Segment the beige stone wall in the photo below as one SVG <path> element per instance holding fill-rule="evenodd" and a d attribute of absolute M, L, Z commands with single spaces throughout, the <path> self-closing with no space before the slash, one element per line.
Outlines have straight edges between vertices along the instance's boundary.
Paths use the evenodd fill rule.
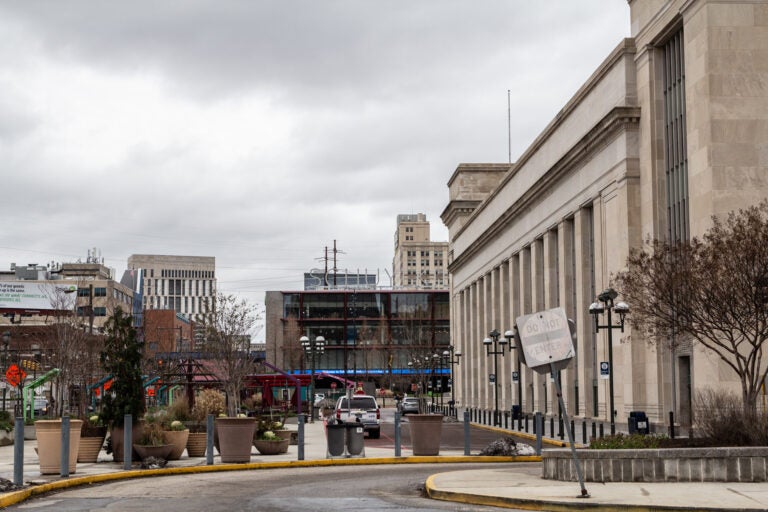
<path fill-rule="evenodd" d="M 471 174 L 469 164 L 460 164 L 449 182 L 449 204 L 441 217 L 449 230 L 451 246 L 452 328 L 455 343 L 470 363 L 460 369 L 460 404 L 488 408 L 495 396 L 487 378 L 489 361 L 481 342 L 491 329 L 506 330 L 518 315 L 562 305 L 577 323 L 577 361 L 563 373 L 566 402 L 571 413 L 608 420 L 608 381 L 599 378 L 598 363 L 608 360 L 607 331 L 596 333 L 587 309 L 596 295 L 611 284 L 611 276 L 623 268 L 628 254 L 648 237 L 665 238 L 667 231 L 663 66 L 662 45 L 679 30 L 683 31 L 685 58 L 685 94 L 690 232 L 700 236 L 711 224 L 711 218 L 768 196 L 768 2 L 760 0 L 630 0 L 632 39 L 622 41 L 506 174 L 486 174 L 482 183 Z M 623 423 L 631 410 L 645 410 L 654 422 L 665 422 L 670 409 L 681 414 L 686 375 L 679 375 L 690 358 L 693 392 L 706 384 L 732 386 L 736 378 L 715 358 L 683 341 L 673 356 L 667 349 L 650 347 L 640 335 L 629 330 L 613 332 L 614 395 L 618 422 Z M 523 411 L 556 411 L 554 391 L 547 379 L 523 369 Z M 500 375 L 499 395 L 505 409 L 520 400 L 510 376 Z M 515 359 L 507 356 L 504 362 L 511 374 Z"/>

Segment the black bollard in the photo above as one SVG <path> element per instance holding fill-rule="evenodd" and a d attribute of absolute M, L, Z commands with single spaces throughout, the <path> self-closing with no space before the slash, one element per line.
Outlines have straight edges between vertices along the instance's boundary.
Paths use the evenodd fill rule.
<path fill-rule="evenodd" d="M 585 419 L 582 423 L 582 432 L 583 444 L 587 445 L 587 426 L 586 421 Z"/>
<path fill-rule="evenodd" d="M 599 426 L 599 437 L 602 438 L 604 437 L 604 427 L 603 423 L 600 423 Z"/>
<path fill-rule="evenodd" d="M 550 417 L 550 436 L 551 438 L 555 438 L 554 421 L 554 417 Z"/>
<path fill-rule="evenodd" d="M 591 428 L 591 438 L 593 439 L 597 438 L 596 422 L 592 421 Z"/>

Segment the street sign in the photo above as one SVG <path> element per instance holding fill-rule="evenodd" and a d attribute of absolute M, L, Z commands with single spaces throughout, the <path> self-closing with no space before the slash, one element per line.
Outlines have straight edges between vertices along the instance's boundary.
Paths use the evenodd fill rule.
<path fill-rule="evenodd" d="M 526 365 L 535 371 L 542 374 L 565 368 L 575 354 L 569 321 L 563 308 L 552 309 L 518 317 L 516 323 Z"/>
<path fill-rule="evenodd" d="M 610 373 L 610 366 L 608 362 L 604 361 L 600 363 L 600 379 L 606 380 L 609 379 Z"/>
<path fill-rule="evenodd" d="M 19 387 L 20 383 L 24 381 L 27 375 L 25 371 L 15 364 L 11 364 L 8 368 L 6 372 L 6 379 L 8 383 L 15 387 Z"/>
<path fill-rule="evenodd" d="M 494 374 L 489 374 L 489 382 L 491 383 L 495 383 L 496 379 L 496 375 Z"/>
<path fill-rule="evenodd" d="M 519 372 L 515 371 L 513 371 L 512 374 L 512 382 L 514 383 L 518 383 L 519 381 Z"/>

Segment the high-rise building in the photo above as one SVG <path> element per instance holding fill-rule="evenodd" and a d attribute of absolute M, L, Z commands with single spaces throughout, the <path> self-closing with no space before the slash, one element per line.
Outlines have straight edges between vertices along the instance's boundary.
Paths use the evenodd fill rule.
<path fill-rule="evenodd" d="M 447 289 L 448 285 L 447 269 L 448 242 L 435 242 L 430 240 L 430 224 L 423 213 L 416 214 L 401 214 L 397 216 L 397 227 L 394 238 L 393 279 L 393 287 L 398 288 L 429 289 Z"/>
<path fill-rule="evenodd" d="M 140 308 L 145 310 L 162 309 L 174 311 L 188 319 L 195 319 L 198 315 L 206 312 L 216 292 L 215 257 L 160 255 L 139 255 L 129 256 L 126 271 L 121 282 L 135 290 L 141 296 Z"/>

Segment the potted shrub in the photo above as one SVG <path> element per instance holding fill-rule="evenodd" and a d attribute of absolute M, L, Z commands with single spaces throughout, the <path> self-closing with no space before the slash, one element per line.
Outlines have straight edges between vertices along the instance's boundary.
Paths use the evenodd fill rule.
<path fill-rule="evenodd" d="M 208 414 L 213 414 L 216 418 L 225 411 L 225 398 L 222 393 L 214 389 L 205 389 L 197 395 L 191 414 L 192 421 L 187 423 L 187 428 L 190 430 L 187 442 L 187 452 L 189 457 L 201 457 L 205 456 L 207 445 L 207 440 L 206 423 Z"/>
<path fill-rule="evenodd" d="M 290 442 L 290 437 L 279 437 L 274 431 L 267 430 L 259 435 L 253 440 L 253 444 L 261 455 L 273 455 L 285 453 L 287 452 Z"/>
<path fill-rule="evenodd" d="M 185 397 L 177 400 L 170 406 L 166 410 L 162 422 L 165 437 L 169 444 L 173 445 L 173 449 L 166 460 L 179 460 L 185 449 L 188 441 L 189 430 L 184 423 L 190 421 L 190 413 L 188 404 Z"/>
<path fill-rule="evenodd" d="M 103 446 L 106 437 L 107 429 L 101 420 L 101 418 L 98 414 L 94 414 L 83 421 L 81 432 L 79 448 L 77 456 L 77 462 L 84 463 L 94 463 L 98 461 L 98 456 Z"/>
<path fill-rule="evenodd" d="M 144 392 L 141 367 L 143 351 L 143 342 L 139 339 L 131 316 L 123 314 L 119 306 L 104 325 L 105 340 L 103 349 L 100 354 L 101 365 L 105 372 L 113 377 L 110 389 L 103 395 L 101 418 L 111 431 L 107 450 L 112 452 L 114 461 L 119 462 L 123 460 L 124 424 L 124 414 L 132 414 L 132 439 L 134 444 L 141 434 L 141 425 L 139 421 L 145 410 Z"/>
<path fill-rule="evenodd" d="M 167 460 L 169 455 L 173 448 L 173 445 L 169 444 L 165 436 L 165 434 L 160 423 L 154 419 L 148 419 L 143 426 L 141 435 L 137 439 L 134 448 L 142 461 L 150 457 Z"/>
<path fill-rule="evenodd" d="M 173 448 L 165 459 L 169 460 L 179 460 L 187 445 L 189 435 L 189 431 L 181 421 L 173 419 L 167 427 L 164 426 L 163 432 L 166 440 Z"/>

